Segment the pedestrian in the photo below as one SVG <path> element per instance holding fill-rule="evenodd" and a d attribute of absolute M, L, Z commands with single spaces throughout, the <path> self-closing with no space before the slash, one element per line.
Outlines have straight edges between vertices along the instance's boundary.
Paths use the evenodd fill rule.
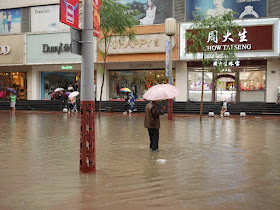
<path fill-rule="evenodd" d="M 134 97 L 133 92 L 131 92 L 129 96 L 129 101 L 131 106 L 129 112 L 130 113 L 134 112 L 132 111 L 137 111 L 137 109 L 135 107 L 135 95 Z"/>
<path fill-rule="evenodd" d="M 227 102 L 225 99 L 222 104 L 221 115 L 221 117 L 224 117 L 224 114 L 227 110 Z"/>
<path fill-rule="evenodd" d="M 276 105 L 279 104 L 280 104 L 280 86 L 278 86 L 277 91 L 277 96 Z"/>
<path fill-rule="evenodd" d="M 71 97 L 70 99 L 71 103 L 73 106 L 72 112 L 78 112 L 77 107 L 76 101 L 76 97 Z"/>
<path fill-rule="evenodd" d="M 10 103 L 10 107 L 12 108 L 12 112 L 10 113 L 15 114 L 16 107 L 15 109 L 16 101 L 16 99 L 17 97 L 15 93 L 13 92 L 11 92 L 10 97 L 11 102 Z"/>
<path fill-rule="evenodd" d="M 160 121 L 159 116 L 163 115 L 164 109 L 165 111 L 165 106 L 162 106 L 161 110 L 159 110 L 158 105 L 158 101 L 152 101 L 146 105 L 145 110 L 145 116 L 144 127 L 148 129 L 150 140 L 150 148 L 153 152 L 157 152 L 159 151 L 158 146 L 159 139 L 159 135 Z"/>
<path fill-rule="evenodd" d="M 74 89 L 71 84 L 70 84 L 68 88 L 69 93 L 70 92 L 73 92 L 74 90 Z"/>
<path fill-rule="evenodd" d="M 73 106 L 71 100 L 69 99 L 67 99 L 67 112 L 69 113 L 73 110 Z"/>
<path fill-rule="evenodd" d="M 131 106 L 131 105 L 128 94 L 126 92 L 124 96 L 125 100 L 125 106 L 123 114 L 127 114 L 128 112 L 131 113 L 130 111 L 131 111 L 129 107 Z"/>
<path fill-rule="evenodd" d="M 63 91 L 60 91 L 60 92 L 61 106 L 62 112 L 65 107 L 65 96 Z"/>

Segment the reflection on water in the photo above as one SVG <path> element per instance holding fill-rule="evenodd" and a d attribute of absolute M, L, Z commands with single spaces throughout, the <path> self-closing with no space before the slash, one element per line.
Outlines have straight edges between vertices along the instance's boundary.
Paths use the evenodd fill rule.
<path fill-rule="evenodd" d="M 225 118 L 211 118 L 205 117 L 201 124 L 198 117 L 175 117 L 173 121 L 168 121 L 166 116 L 162 117 L 160 133 L 159 153 L 150 153 L 148 132 L 143 127 L 144 115 L 104 115 L 100 119 L 96 118 L 96 132 L 97 172 L 93 174 L 79 173 L 79 162 L 80 118 L 78 114 L 19 112 L 14 116 L 6 112 L 0 112 L 0 167 L 1 171 L 0 178 L 0 209 L 33 209 L 44 208 L 59 209 L 64 208 L 80 209 L 84 208 L 97 209 L 106 207 L 111 208 L 174 208 L 230 208 L 275 209 L 280 208 L 280 118 L 251 118 L 241 119 L 237 117 Z"/>

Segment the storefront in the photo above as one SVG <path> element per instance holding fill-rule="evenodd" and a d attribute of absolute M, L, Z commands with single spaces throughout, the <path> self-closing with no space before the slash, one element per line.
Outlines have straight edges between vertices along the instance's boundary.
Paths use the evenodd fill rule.
<path fill-rule="evenodd" d="M 112 39 L 111 45 L 108 53 L 107 62 L 107 70 L 105 74 L 105 82 L 103 91 L 102 100 L 116 100 L 123 99 L 124 95 L 120 90 L 121 88 L 126 87 L 132 90 L 137 99 L 143 99 L 143 93 L 151 87 L 157 84 L 161 84 L 168 83 L 168 77 L 165 76 L 165 47 L 166 41 L 170 38 L 164 34 L 164 25 L 156 25 L 152 26 L 141 26 L 135 27 L 136 31 L 136 39 L 130 43 L 127 39 L 122 39 L 117 36 Z M 178 58 L 178 35 L 173 37 L 173 73 L 174 83 L 176 86 L 176 67 L 175 65 Z M 98 40 L 98 62 L 96 68 L 102 67 L 102 58 L 99 53 L 104 50 L 103 37 Z M 100 97 L 100 90 L 102 82 L 103 73 L 98 73 L 97 78 L 97 101 Z"/>
<path fill-rule="evenodd" d="M 234 40 L 231 44 L 217 42 L 217 45 L 212 45 L 210 50 L 216 51 L 220 48 L 225 48 L 233 46 L 240 50 L 236 54 L 237 58 L 235 61 L 226 63 L 227 68 L 220 73 L 214 73 L 214 69 L 215 65 L 220 65 L 218 59 L 212 62 L 204 73 L 204 101 L 219 101 L 222 95 L 226 95 L 228 101 L 249 102 L 275 102 L 277 93 L 277 87 L 280 83 L 280 69 L 279 50 L 280 46 L 279 39 L 280 30 L 279 23 L 279 19 L 265 19 L 236 21 L 239 25 L 243 27 L 243 31 L 246 31 L 245 36 L 242 37 L 243 43 L 238 40 Z M 185 38 L 185 32 L 191 25 L 186 23 L 180 26 L 180 34 L 181 38 L 180 49 L 180 59 L 187 63 L 187 91 L 186 100 L 191 101 L 201 101 L 202 77 L 202 67 L 201 62 L 195 60 L 191 54 L 186 54 L 185 50 L 187 42 Z M 198 58 L 201 59 L 201 54 L 198 54 Z"/>
<path fill-rule="evenodd" d="M 46 34 L 26 34 L 26 64 L 31 67 L 29 74 L 28 83 L 31 87 L 30 92 L 32 92 L 32 97 L 28 98 L 31 100 L 37 99 L 49 99 L 55 88 L 61 87 L 66 89 L 71 85 L 76 90 L 80 90 L 81 56 L 77 55 L 71 53 L 70 48 L 70 33 L 50 33 Z"/>
<path fill-rule="evenodd" d="M 219 101 L 222 95 L 226 95 L 228 101 L 236 101 L 247 102 L 251 101 L 258 102 L 264 102 L 265 100 L 266 81 L 267 67 L 267 60 L 244 60 L 242 61 L 238 61 L 239 66 L 235 66 L 231 67 L 230 71 L 221 73 L 214 73 L 211 68 L 206 72 L 204 74 L 204 101 Z M 201 63 L 197 62 L 188 62 L 188 101 L 201 101 L 202 78 L 202 74 Z"/>
<path fill-rule="evenodd" d="M 0 36 L 0 100 L 8 100 L 10 92 L 6 88 L 12 88 L 16 90 L 18 94 L 18 99 L 23 100 L 27 99 L 27 78 L 26 73 L 28 69 L 23 66 L 24 60 L 24 35 L 12 35 L 8 36 L 2 35 L 4 36 Z"/>

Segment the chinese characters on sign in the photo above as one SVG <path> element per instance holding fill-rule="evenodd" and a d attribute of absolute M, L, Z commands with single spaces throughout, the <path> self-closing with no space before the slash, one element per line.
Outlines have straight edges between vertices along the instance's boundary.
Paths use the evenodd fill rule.
<path fill-rule="evenodd" d="M 243 32 L 239 32 L 238 34 L 239 40 L 239 44 L 235 44 L 231 45 L 227 44 L 218 44 L 219 40 L 219 34 L 217 30 L 211 31 L 209 32 L 208 37 L 207 43 L 213 42 L 214 43 L 219 45 L 217 45 L 207 46 L 207 50 L 210 51 L 230 50 L 234 49 L 239 50 L 250 50 L 252 49 L 252 45 L 250 44 L 246 44 L 247 40 L 247 35 L 246 37 L 247 32 L 246 28 L 243 28 Z M 232 38 L 232 34 L 231 34 L 228 29 L 225 35 L 223 35 L 223 38 L 222 43 L 224 43 L 228 41 L 231 43 L 233 43 L 236 41 Z M 245 41 L 245 45 L 244 43 Z"/>
<path fill-rule="evenodd" d="M 60 3 L 60 22 L 73 27 L 79 29 L 79 0 L 61 0 Z"/>
<path fill-rule="evenodd" d="M 233 61 L 224 62 L 220 61 L 215 61 L 213 62 L 213 66 L 222 66 L 222 65 L 226 67 L 226 66 L 230 67 L 234 66 L 238 66 L 236 67 L 240 66 L 240 61 L 236 60 L 238 61 L 233 62 Z"/>
<path fill-rule="evenodd" d="M 224 66 L 225 67 L 224 71 L 227 72 L 231 72 L 230 67 L 237 66 L 235 67 L 239 67 L 240 65 L 240 61 L 238 60 L 236 61 L 228 61 L 224 62 L 220 61 L 214 61 L 213 64 L 214 67 L 220 66 Z"/>

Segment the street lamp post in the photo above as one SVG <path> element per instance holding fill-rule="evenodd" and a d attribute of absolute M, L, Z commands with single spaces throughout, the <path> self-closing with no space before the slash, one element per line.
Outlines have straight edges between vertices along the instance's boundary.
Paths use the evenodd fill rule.
<path fill-rule="evenodd" d="M 167 18 L 165 21 L 165 33 L 168 37 L 169 36 L 170 41 L 169 42 L 169 55 L 168 70 L 168 74 L 169 84 L 174 85 L 174 81 L 172 75 L 172 52 L 173 48 L 172 43 L 172 38 L 176 33 L 176 20 L 173 18 Z M 168 120 L 173 120 L 173 99 L 169 99 L 168 102 Z"/>
<path fill-rule="evenodd" d="M 94 83 L 94 73 L 93 50 L 93 9 L 91 0 L 84 0 L 83 7 L 83 14 L 82 37 L 82 48 L 81 53 L 82 57 L 81 74 L 81 124 L 80 149 L 80 170 L 83 172 L 95 172 L 96 168 L 95 153 L 95 123 L 94 119 L 95 115 L 95 106 Z"/>

